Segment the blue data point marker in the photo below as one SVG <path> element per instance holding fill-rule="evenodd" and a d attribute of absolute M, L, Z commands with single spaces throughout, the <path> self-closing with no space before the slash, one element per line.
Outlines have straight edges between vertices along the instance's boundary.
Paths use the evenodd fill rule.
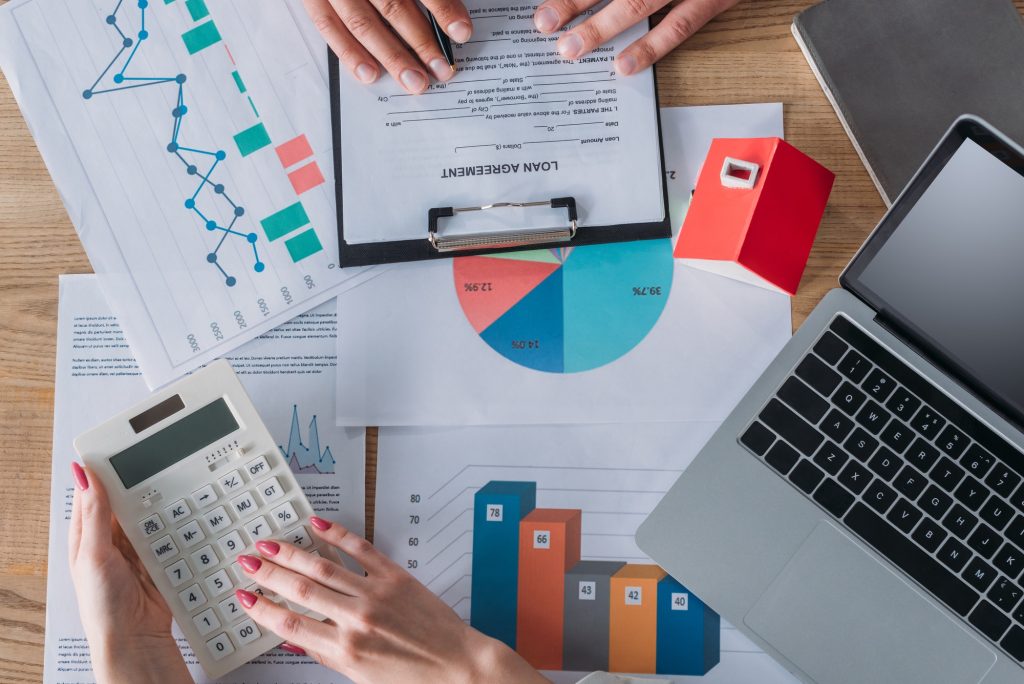
<path fill-rule="evenodd" d="M 139 31 L 138 35 L 139 41 L 147 39 L 149 35 L 148 31 L 142 30 L 143 31 Z"/>
<path fill-rule="evenodd" d="M 180 118 L 186 114 L 188 110 L 186 106 L 182 105 L 177 107 L 172 110 L 172 116 L 176 118 Z"/>
<path fill-rule="evenodd" d="M 240 217 L 244 215 L 245 211 L 243 207 L 238 206 L 234 208 L 234 213 L 236 217 Z"/>
<path fill-rule="evenodd" d="M 129 38 L 125 38 L 123 41 L 123 47 L 128 48 L 129 48 L 133 45 L 133 41 Z"/>
<path fill-rule="evenodd" d="M 179 147 L 178 143 L 172 142 L 167 145 L 167 151 L 170 153 L 175 153 L 178 151 Z"/>
<path fill-rule="evenodd" d="M 115 74 L 112 79 L 115 84 L 119 84 L 123 83 L 124 79 L 124 78 L 123 74 Z"/>
<path fill-rule="evenodd" d="M 215 157 L 218 161 L 223 161 L 226 157 L 226 152 L 225 152 L 221 150 L 216 152 Z"/>
<path fill-rule="evenodd" d="M 215 253 L 211 253 L 207 255 L 207 259 L 208 263 L 216 263 L 217 261 L 217 256 Z"/>
<path fill-rule="evenodd" d="M 211 220 L 206 223 L 206 226 L 207 230 L 211 231 L 216 230 L 218 226 L 217 225 L 215 221 Z"/>
<path fill-rule="evenodd" d="M 148 6 L 148 0 L 139 0 L 138 5 L 139 9 L 146 9 Z"/>
<path fill-rule="evenodd" d="M 106 23 L 110 25 L 112 25 L 116 24 L 116 16 L 114 15 L 110 15 L 106 17 Z"/>
<path fill-rule="evenodd" d="M 184 203 L 186 209 L 187 209 L 191 210 L 195 208 L 195 202 L 194 200 L 190 198 L 191 199 L 186 199 Z"/>
<path fill-rule="evenodd" d="M 186 81 L 186 75 L 184 74 L 179 74 L 175 79 L 176 83 L 180 84 L 184 84 Z"/>
<path fill-rule="evenodd" d="M 247 239 L 250 244 L 255 244 L 258 238 L 257 234 L 253 232 L 247 235 Z"/>
<path fill-rule="evenodd" d="M 256 262 L 254 266 L 254 270 L 257 272 L 263 272 L 265 269 L 265 264 L 262 262 Z"/>
<path fill-rule="evenodd" d="M 186 170 L 189 175 L 196 175 L 198 171 L 197 167 L 194 165 L 189 165 Z"/>
<path fill-rule="evenodd" d="M 225 282 L 228 287 L 232 287 L 237 283 L 236 279 L 232 276 L 228 276 Z"/>
<path fill-rule="evenodd" d="M 83 98 L 87 100 L 91 98 L 93 94 L 91 90 L 84 90 L 82 96 L 83 94 Z"/>
<path fill-rule="evenodd" d="M 217 184 L 213 186 L 214 192 L 217 194 L 222 194 L 224 191 L 224 185 L 222 184 Z"/>

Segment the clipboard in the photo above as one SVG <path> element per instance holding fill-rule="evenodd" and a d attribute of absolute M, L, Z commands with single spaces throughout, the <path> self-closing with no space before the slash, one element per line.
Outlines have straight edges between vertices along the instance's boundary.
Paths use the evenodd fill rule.
<path fill-rule="evenodd" d="M 663 219 L 657 221 L 603 226 L 578 226 L 579 207 L 574 196 L 535 197 L 478 197 L 479 204 L 460 206 L 423 207 L 424 238 L 352 244 L 345 239 L 344 220 L 340 88 L 340 69 L 338 57 L 328 48 L 328 56 L 339 251 L 339 264 L 341 268 L 519 251 L 525 249 L 538 249 L 669 238 L 672 234 L 669 212 L 668 189 L 665 179 L 664 147 L 656 72 L 652 73 L 662 188 Z M 566 225 L 557 228 L 524 226 L 520 229 L 450 236 L 443 235 L 442 227 L 445 220 L 464 213 L 499 211 L 508 208 L 552 208 L 566 210 Z"/>

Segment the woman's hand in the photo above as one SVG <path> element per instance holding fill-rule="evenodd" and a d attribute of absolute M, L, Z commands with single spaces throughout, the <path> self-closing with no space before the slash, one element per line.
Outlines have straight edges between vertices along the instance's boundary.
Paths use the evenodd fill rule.
<path fill-rule="evenodd" d="M 415 0 L 304 0 L 304 4 L 314 23 L 343 65 L 362 83 L 372 83 L 380 77 L 382 67 L 411 94 L 423 93 L 429 85 L 429 74 L 440 81 L 448 81 L 455 73 L 443 56 L 432 28 Z M 472 33 L 472 23 L 468 12 L 460 0 L 423 0 L 423 4 L 432 12 L 442 30 L 455 42 L 462 43 L 468 41 Z"/>
<path fill-rule="evenodd" d="M 364 575 L 285 543 L 261 541 L 256 544 L 261 557 L 239 556 L 239 563 L 261 586 L 285 599 L 326 616 L 330 622 L 321 622 L 284 608 L 273 601 L 246 591 L 237 591 L 238 599 L 252 619 L 286 640 L 294 651 L 297 646 L 325 665 L 358 682 L 431 682 L 548 683 L 545 679 L 505 645 L 470 628 L 433 593 L 364 540 L 339 525 L 314 517 L 310 521 L 318 536 L 358 562 L 368 572 Z"/>
<path fill-rule="evenodd" d="M 666 55 L 694 34 L 714 17 L 736 4 L 740 0 L 680 0 L 660 23 L 641 38 L 627 47 L 616 57 L 615 66 L 619 74 L 630 75 L 648 67 Z M 612 0 L 607 6 L 560 37 L 557 43 L 559 52 L 567 59 L 578 59 L 671 2 L 669 0 Z M 534 13 L 534 23 L 541 33 L 552 33 L 568 23 L 585 10 L 597 5 L 601 0 L 544 0 Z"/>
<path fill-rule="evenodd" d="M 82 622 L 89 645 L 96 681 L 112 684 L 178 683 L 193 682 L 171 632 L 171 613 L 112 514 L 106 493 L 98 478 L 90 478 L 82 467 L 73 462 L 72 469 L 76 484 L 69 535 L 69 559 Z"/>

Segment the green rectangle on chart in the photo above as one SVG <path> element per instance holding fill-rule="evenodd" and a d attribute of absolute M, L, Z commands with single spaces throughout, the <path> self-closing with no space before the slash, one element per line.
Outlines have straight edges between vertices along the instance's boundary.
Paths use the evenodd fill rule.
<path fill-rule="evenodd" d="M 186 7 L 190 14 L 193 21 L 198 21 L 208 16 L 209 12 L 205 2 L 205 0 L 186 0 Z"/>
<path fill-rule="evenodd" d="M 298 262 L 324 249 L 315 231 L 311 228 L 290 239 L 285 242 L 293 262 Z"/>
<path fill-rule="evenodd" d="M 211 20 L 199 25 L 183 34 L 182 38 L 189 53 L 194 54 L 222 40 L 222 38 L 214 22 Z"/>
<path fill-rule="evenodd" d="M 238 71 L 233 71 L 232 75 L 237 86 L 240 92 L 244 94 L 247 89 L 242 80 Z"/>
<path fill-rule="evenodd" d="M 271 144 L 270 137 L 264 125 L 260 123 L 235 135 L 234 139 L 239 150 L 242 156 L 245 157 Z"/>
<path fill-rule="evenodd" d="M 300 201 L 271 215 L 260 222 L 268 241 L 274 241 L 310 223 L 308 216 Z"/>

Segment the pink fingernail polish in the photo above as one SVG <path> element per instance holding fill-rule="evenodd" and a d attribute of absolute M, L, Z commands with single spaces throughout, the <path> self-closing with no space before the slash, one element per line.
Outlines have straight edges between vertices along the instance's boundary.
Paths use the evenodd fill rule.
<path fill-rule="evenodd" d="M 280 550 L 280 546 L 277 542 L 261 540 L 256 542 L 255 546 L 260 553 L 265 556 L 275 556 Z"/>
<path fill-rule="evenodd" d="M 263 562 L 257 557 L 245 554 L 238 556 L 237 560 L 246 572 L 253 574 L 259 570 Z"/>
<path fill-rule="evenodd" d="M 325 531 L 329 529 L 332 525 L 332 523 L 316 516 L 311 516 L 310 523 L 317 529 L 321 531 Z"/>
<path fill-rule="evenodd" d="M 82 491 L 89 489 L 89 483 L 88 478 L 83 468 L 76 462 L 72 462 L 72 471 L 77 487 Z"/>
<path fill-rule="evenodd" d="M 279 648 L 284 651 L 298 655 L 303 656 L 307 655 L 307 652 L 302 648 L 286 642 L 280 645 Z"/>
<path fill-rule="evenodd" d="M 235 592 L 237 600 L 247 609 L 252 608 L 258 599 L 257 595 L 246 590 L 240 589 Z"/>

